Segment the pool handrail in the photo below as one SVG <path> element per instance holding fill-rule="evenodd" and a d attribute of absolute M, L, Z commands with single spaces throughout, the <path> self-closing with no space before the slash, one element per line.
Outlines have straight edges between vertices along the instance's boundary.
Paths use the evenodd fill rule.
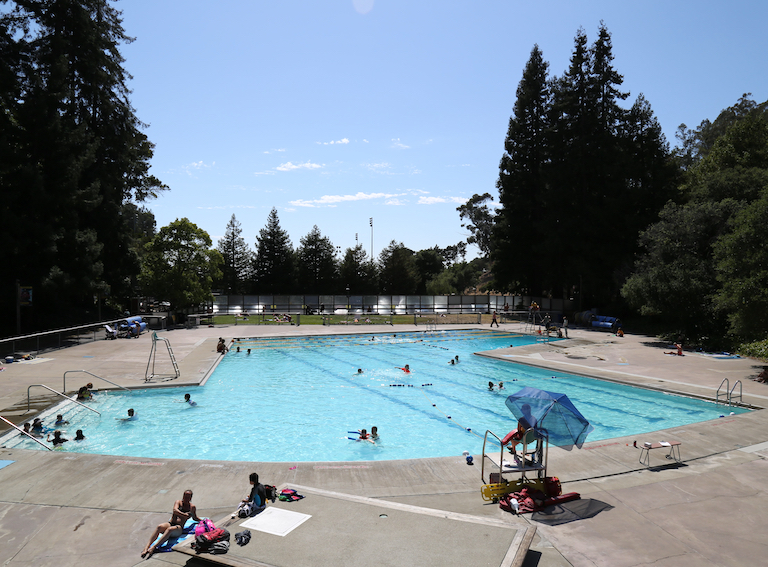
<path fill-rule="evenodd" d="M 57 391 L 44 384 L 33 384 L 28 387 L 28 412 L 31 408 L 30 395 L 30 391 L 32 387 L 42 387 L 64 398 L 69 401 L 73 402 L 86 408 L 100 415 L 102 415 L 98 411 L 82 403 L 71 398 L 65 394 Z"/>
<path fill-rule="evenodd" d="M 52 450 L 52 448 L 47 446 L 46 444 L 40 441 L 32 435 L 16 425 L 2 416 L 0 416 L 0 419 L 21 433 L 28 436 L 31 439 L 44 447 L 48 450 Z"/>
<path fill-rule="evenodd" d="M 84 370 L 69 370 L 64 372 L 63 377 L 63 391 L 66 392 L 66 375 L 69 373 L 73 373 L 77 372 L 81 373 L 85 373 L 98 379 L 102 380 L 111 384 L 126 391 L 131 391 L 125 387 L 115 383 L 107 379 L 94 374 L 88 371 Z"/>

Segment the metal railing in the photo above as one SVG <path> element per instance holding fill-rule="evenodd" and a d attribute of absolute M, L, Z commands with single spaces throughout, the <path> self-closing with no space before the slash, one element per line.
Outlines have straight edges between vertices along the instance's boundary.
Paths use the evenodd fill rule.
<path fill-rule="evenodd" d="M 5 353 L 11 353 L 15 354 L 20 352 L 29 353 L 34 352 L 37 357 L 42 352 L 60 349 L 89 342 L 107 339 L 105 325 L 115 326 L 125 319 L 113 319 L 74 327 L 0 339 L 0 345 Z"/>
<path fill-rule="evenodd" d="M 115 383 L 107 379 L 94 374 L 88 371 L 84 370 L 70 370 L 64 372 L 63 377 L 63 391 L 66 392 L 66 378 L 67 374 L 72 373 L 85 373 L 98 379 L 102 380 L 111 384 L 126 391 L 131 391 L 125 387 Z"/>
<path fill-rule="evenodd" d="M 102 415 L 98 411 L 82 403 L 72 399 L 65 394 L 57 391 L 44 384 L 33 384 L 28 387 L 28 408 L 27 412 L 31 410 L 31 402 L 30 391 L 32 387 L 42 387 L 72 402 L 82 406 L 100 415 Z"/>
<path fill-rule="evenodd" d="M 0 415 L 0 420 L 4 421 L 5 423 L 9 425 L 20 433 L 27 436 L 31 439 L 44 447 L 49 450 L 52 450 L 52 448 L 47 446 L 47 445 L 36 438 L 32 435 L 5 418 Z"/>
<path fill-rule="evenodd" d="M 737 380 L 732 389 L 730 387 L 728 378 L 724 378 L 717 390 L 716 397 L 716 403 L 720 403 L 721 395 L 724 399 L 724 403 L 730 406 L 734 405 L 734 392 L 738 386 L 739 390 L 738 397 L 738 404 L 744 403 L 742 398 L 743 392 L 741 380 Z M 725 389 L 723 391 L 723 385 L 725 385 Z"/>

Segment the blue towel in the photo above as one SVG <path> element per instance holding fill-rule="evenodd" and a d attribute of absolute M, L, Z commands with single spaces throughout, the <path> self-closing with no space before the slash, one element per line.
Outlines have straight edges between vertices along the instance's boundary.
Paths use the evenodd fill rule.
<path fill-rule="evenodd" d="M 193 535 L 198 522 L 190 518 L 187 521 L 180 536 L 170 538 L 160 546 L 156 548 L 155 552 L 170 552 L 175 545 L 187 538 L 191 533 Z M 153 543 L 153 546 L 162 536 L 161 534 Z"/>

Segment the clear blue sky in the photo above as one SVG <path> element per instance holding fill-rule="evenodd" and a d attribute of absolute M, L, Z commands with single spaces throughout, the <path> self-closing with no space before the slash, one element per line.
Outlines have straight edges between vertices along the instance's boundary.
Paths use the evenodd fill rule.
<path fill-rule="evenodd" d="M 642 92 L 649 101 L 672 147 L 678 124 L 694 127 L 751 91 L 758 102 L 768 99 L 768 76 L 766 72 L 768 3 L 763 0 L 720 2 L 704 0 L 625 2 L 616 1 L 426 0 L 305 0 L 276 1 L 124 0 L 115 4 L 123 13 L 125 31 L 137 41 L 122 48 L 137 116 L 151 126 L 145 132 L 156 146 L 152 170 L 171 190 L 149 203 L 159 227 L 184 216 L 208 232 L 216 244 L 233 212 L 242 225 L 244 237 L 252 248 L 273 206 L 296 247 L 314 224 L 342 250 L 355 245 L 355 234 L 370 254 L 371 242 L 370 216 L 374 219 L 374 254 L 394 239 L 417 251 L 437 244 L 442 248 L 467 238 L 455 208 L 475 193 L 495 192 L 498 165 L 518 83 L 535 42 L 550 65 L 550 75 L 562 75 L 567 68 L 576 31 L 582 26 L 592 44 L 602 19 L 612 35 L 616 69 L 624 76 L 624 90 L 631 92 L 627 106 Z"/>

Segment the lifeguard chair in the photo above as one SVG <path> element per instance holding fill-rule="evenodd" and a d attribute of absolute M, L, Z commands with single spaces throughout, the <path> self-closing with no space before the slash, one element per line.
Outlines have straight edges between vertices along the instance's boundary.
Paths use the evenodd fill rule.
<path fill-rule="evenodd" d="M 488 429 L 484 437 L 481 467 L 481 477 L 484 484 L 481 490 L 484 500 L 495 501 L 502 496 L 519 490 L 524 486 L 532 486 L 544 491 L 547 477 L 548 437 L 545 431 L 531 427 L 525 430 L 520 440 L 512 440 L 513 431 L 501 438 Z M 521 446 L 520 451 L 515 450 L 516 444 Z"/>

